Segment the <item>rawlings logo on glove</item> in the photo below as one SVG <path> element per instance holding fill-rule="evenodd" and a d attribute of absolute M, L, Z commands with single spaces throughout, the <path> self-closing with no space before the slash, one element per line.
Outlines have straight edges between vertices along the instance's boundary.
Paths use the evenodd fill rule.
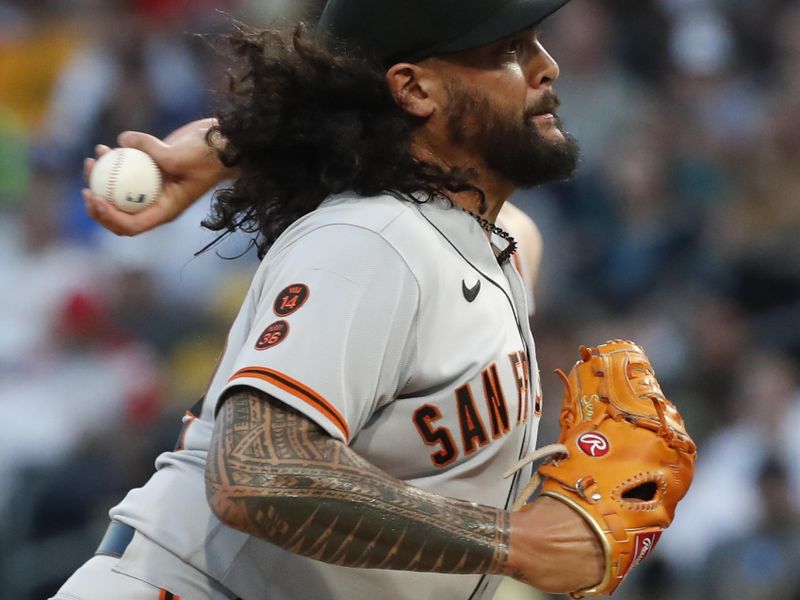
<path fill-rule="evenodd" d="M 580 347 L 581 359 L 567 375 L 557 370 L 565 385 L 560 421 L 561 433 L 557 444 L 540 450 L 509 471 L 513 472 L 532 460 L 549 455 L 551 460 L 539 468 L 537 475 L 521 493 L 515 509 L 524 510 L 535 490 L 541 485 L 541 494 L 566 503 L 586 520 L 599 538 L 607 558 L 604 578 L 594 587 L 574 593 L 573 597 L 611 594 L 622 581 L 631 568 L 637 565 L 651 553 L 663 531 L 673 521 L 676 504 L 685 496 L 693 477 L 696 449 L 676 408 L 663 394 L 644 351 L 633 342 L 614 340 L 593 348 Z"/>

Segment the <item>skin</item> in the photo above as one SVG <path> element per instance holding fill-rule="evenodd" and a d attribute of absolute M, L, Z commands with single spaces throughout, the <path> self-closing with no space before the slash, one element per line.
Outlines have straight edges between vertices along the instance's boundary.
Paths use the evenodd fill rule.
<path fill-rule="evenodd" d="M 504 203 L 516 188 L 514 183 L 487 167 L 478 150 L 467 145 L 454 145 L 447 134 L 448 98 L 447 82 L 455 80 L 462 86 L 487 96 L 496 109 L 514 115 L 521 121 L 527 108 L 539 105 L 552 90 L 559 73 L 558 65 L 540 43 L 535 29 L 528 29 L 518 34 L 484 47 L 427 59 L 416 64 L 400 63 L 391 67 L 387 73 L 387 83 L 399 104 L 409 113 L 427 120 L 426 125 L 418 131 L 412 140 L 413 153 L 421 159 L 453 166 L 474 168 L 478 176 L 475 182 L 485 193 L 488 206 L 482 215 L 489 220 L 495 221 Z M 565 137 L 550 115 L 536 116 L 535 122 L 540 133 L 548 140 L 564 142 Z M 457 204 L 474 212 L 479 210 L 474 194 L 462 194 L 452 197 Z M 470 115 L 475 120 L 481 115 Z"/>
<path fill-rule="evenodd" d="M 210 505 L 225 523 L 265 538 L 293 552 L 341 566 L 461 573 L 496 572 L 507 559 L 507 552 L 502 550 L 503 532 L 509 528 L 507 513 L 422 492 L 376 469 L 348 447 L 330 437 L 307 418 L 255 389 L 241 388 L 233 392 L 223 406 L 209 456 L 206 479 Z"/>
<path fill-rule="evenodd" d="M 85 207 L 91 218 L 107 229 L 120 236 L 134 236 L 173 220 L 181 214 L 192 204 L 220 182 L 236 176 L 235 170 L 226 169 L 218 160 L 215 147 L 206 144 L 206 134 L 214 123 L 214 119 L 203 119 L 186 124 L 162 140 L 141 132 L 123 132 L 118 139 L 119 146 L 139 149 L 151 155 L 165 175 L 162 190 L 157 201 L 145 210 L 135 214 L 129 214 L 119 210 L 103 198 L 95 195 L 88 188 L 82 191 Z M 97 160 L 111 149 L 100 144 L 96 149 L 96 158 L 87 158 L 84 162 L 84 176 L 87 181 Z M 222 140 L 212 140 L 213 143 L 221 144 Z"/>
<path fill-rule="evenodd" d="M 524 511 L 514 513 L 433 494 L 410 486 L 379 470 L 304 416 L 253 388 L 235 388 L 224 397 L 207 459 L 206 484 L 209 505 L 221 522 L 299 554 L 341 566 L 451 573 L 499 574 L 511 576 L 547 592 L 562 593 L 593 587 L 602 577 L 604 560 L 600 544 L 583 519 L 563 503 L 547 498 L 538 498 Z M 486 47 L 428 59 L 417 64 L 401 63 L 389 68 L 385 80 L 400 106 L 427 121 L 411 142 L 417 158 L 476 169 L 478 185 L 486 192 L 485 218 L 494 222 L 515 185 L 487 167 L 475 149 L 452 143 L 447 133 L 448 83 L 470 86 L 487 94 L 493 106 L 523 119 L 524 110 L 541 102 L 559 75 L 558 66 L 540 44 L 534 30 L 529 30 Z M 171 176 L 158 203 L 166 203 L 159 215 L 150 208 L 137 215 L 125 215 L 90 193 L 84 193 L 89 214 L 102 225 L 121 235 L 132 235 L 175 217 L 217 181 L 236 174 L 225 171 L 214 159 L 212 149 L 198 141 L 209 122 L 195 122 L 162 142 L 149 136 L 129 132 L 121 136 L 120 143 L 148 151 Z M 542 135 L 556 142 L 565 138 L 550 115 L 539 115 L 534 121 Z M 478 209 L 473 193 L 453 196 L 454 202 L 475 213 Z M 86 171 L 90 172 L 94 162 L 87 160 Z"/>
<path fill-rule="evenodd" d="M 534 291 L 540 268 L 543 250 L 543 241 L 541 232 L 535 222 L 522 210 L 507 201 L 503 205 L 499 217 L 503 225 L 519 242 L 518 254 L 521 262 L 519 269 L 528 288 L 528 293 L 533 297 Z"/>
<path fill-rule="evenodd" d="M 550 593 L 564 593 L 589 587 L 601 580 L 602 560 L 598 542 L 583 520 L 564 504 L 549 498 L 536 499 L 528 510 L 515 513 L 437 495 L 409 486 L 378 469 L 304 416 L 258 390 L 244 387 L 231 389 L 222 404 L 209 451 L 206 470 L 206 487 L 210 507 L 222 522 L 298 554 L 340 566 L 460 574 L 506 574 Z"/>

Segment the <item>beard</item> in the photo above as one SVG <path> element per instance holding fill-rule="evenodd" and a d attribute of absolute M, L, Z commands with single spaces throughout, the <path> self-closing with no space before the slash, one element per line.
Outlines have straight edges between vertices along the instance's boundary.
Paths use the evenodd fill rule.
<path fill-rule="evenodd" d="M 468 89 L 461 86 L 449 85 L 450 101 L 448 123 L 448 131 L 451 143 L 467 146 L 478 154 L 489 168 L 512 182 L 517 188 L 529 188 L 544 184 L 568 179 L 575 172 L 579 157 L 579 146 L 576 139 L 561 129 L 561 121 L 556 117 L 551 125 L 562 132 L 563 138 L 558 140 L 545 138 L 532 118 L 539 114 L 555 111 L 560 103 L 555 93 L 549 92 L 539 104 L 526 110 L 521 118 L 493 106 L 489 99 L 478 90 Z"/>

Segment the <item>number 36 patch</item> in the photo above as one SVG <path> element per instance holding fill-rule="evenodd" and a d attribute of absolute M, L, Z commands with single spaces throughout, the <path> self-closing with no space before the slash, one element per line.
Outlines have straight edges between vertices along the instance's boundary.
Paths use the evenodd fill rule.
<path fill-rule="evenodd" d="M 258 339 L 255 345 L 256 350 L 265 350 L 274 346 L 280 343 L 288 336 L 289 326 L 286 321 L 280 320 L 269 325 L 264 331 Z"/>

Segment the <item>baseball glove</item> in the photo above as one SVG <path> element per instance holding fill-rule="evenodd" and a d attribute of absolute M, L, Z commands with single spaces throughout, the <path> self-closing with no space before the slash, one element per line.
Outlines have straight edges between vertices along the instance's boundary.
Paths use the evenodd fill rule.
<path fill-rule="evenodd" d="M 524 511 L 536 489 L 541 488 L 541 494 L 564 502 L 579 513 L 596 533 L 603 547 L 606 561 L 604 578 L 595 586 L 572 594 L 574 598 L 611 594 L 630 570 L 648 556 L 666 527 L 672 522 L 677 504 L 685 495 L 692 480 L 697 451 L 675 406 L 663 395 L 647 356 L 641 348 L 632 342 L 613 340 L 594 348 L 580 347 L 580 358 L 568 376 L 557 370 L 565 385 L 560 421 L 561 431 L 559 443 L 536 452 L 509 471 L 513 472 L 533 460 L 549 454 L 549 459 L 520 495 L 515 509 Z"/>

